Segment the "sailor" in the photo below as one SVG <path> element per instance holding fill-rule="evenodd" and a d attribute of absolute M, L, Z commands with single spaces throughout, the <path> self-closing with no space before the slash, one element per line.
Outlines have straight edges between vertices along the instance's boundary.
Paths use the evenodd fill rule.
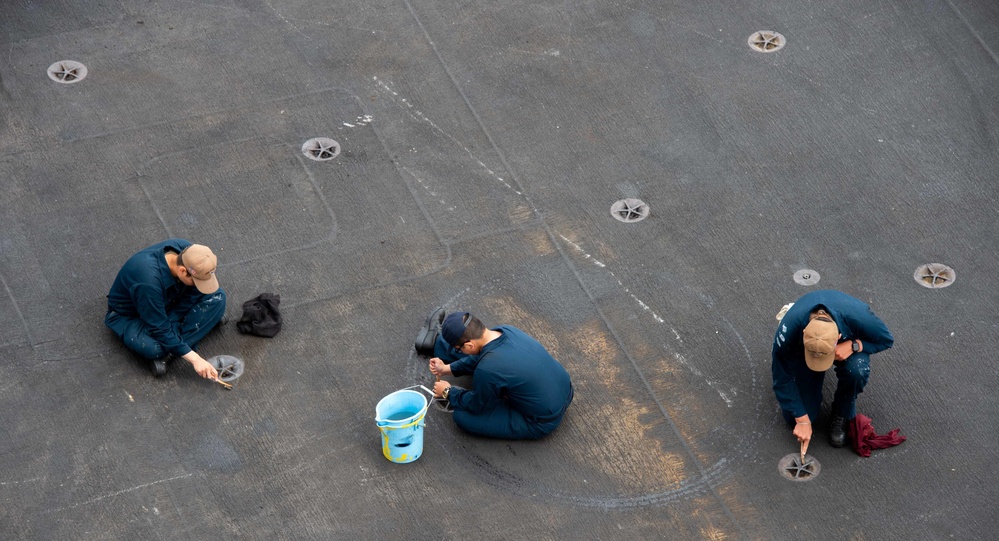
<path fill-rule="evenodd" d="M 441 379 L 434 386 L 435 395 L 444 398 L 454 410 L 453 417 L 457 426 L 468 433 L 502 439 L 538 439 L 552 432 L 559 426 L 573 397 L 573 390 L 568 373 L 538 341 L 515 327 L 504 325 L 489 329 L 477 318 L 466 312 L 456 312 L 444 318 L 435 346 L 435 356 L 429 362 L 430 369 L 437 377 L 472 375 L 473 387 L 465 390 Z"/>
<path fill-rule="evenodd" d="M 837 378 L 837 385 L 833 400 L 829 442 L 834 447 L 842 447 L 846 440 L 846 426 L 856 415 L 856 400 L 867 384 L 870 373 L 870 356 L 891 347 L 894 340 L 885 323 L 875 315 L 867 304 L 847 294 L 832 289 L 809 292 L 792 304 L 782 318 L 776 331 L 772 351 L 773 388 L 785 420 L 794 427 L 793 434 L 800 442 L 808 443 L 812 435 L 812 424 L 817 419 L 822 400 L 822 385 L 826 371 L 832 366 Z"/>
<path fill-rule="evenodd" d="M 202 377 L 213 379 L 218 377 L 217 370 L 195 350 L 199 341 L 220 322 L 225 312 L 226 296 L 216 277 L 217 258 L 209 248 L 183 239 L 169 239 L 139 251 L 127 260 L 117 275 L 107 296 L 108 306 L 105 323 L 128 347 L 150 361 L 153 374 L 158 377 L 166 373 L 166 359 L 170 354 L 187 360 Z"/>

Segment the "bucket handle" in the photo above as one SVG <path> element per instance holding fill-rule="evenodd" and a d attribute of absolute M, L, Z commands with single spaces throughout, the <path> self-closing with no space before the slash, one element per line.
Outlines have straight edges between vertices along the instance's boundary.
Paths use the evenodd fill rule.
<path fill-rule="evenodd" d="M 403 390 L 409 390 L 419 388 L 428 394 L 431 398 L 430 403 L 434 403 L 438 405 L 438 410 L 448 413 L 452 413 L 454 409 L 445 399 L 436 397 L 433 391 L 422 385 L 416 385 Z M 429 408 L 429 402 L 426 408 Z"/>
<path fill-rule="evenodd" d="M 418 384 L 410 387 L 405 388 L 404 390 L 412 390 L 418 388 L 429 394 L 430 398 L 425 406 L 421 412 L 422 414 L 426 413 L 430 405 L 435 399 L 435 395 L 433 391 L 422 385 Z"/>

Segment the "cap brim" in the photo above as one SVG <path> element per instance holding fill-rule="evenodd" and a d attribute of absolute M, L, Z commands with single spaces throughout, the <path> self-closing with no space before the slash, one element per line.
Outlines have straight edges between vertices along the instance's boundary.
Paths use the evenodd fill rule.
<path fill-rule="evenodd" d="M 832 366 L 835 356 L 835 351 L 827 355 L 817 358 L 808 354 L 806 350 L 805 358 L 806 364 L 810 370 L 818 372 L 825 372 Z"/>
<path fill-rule="evenodd" d="M 213 273 L 208 280 L 202 280 L 194 279 L 194 285 L 202 294 L 213 294 L 219 290 L 219 282 Z"/>

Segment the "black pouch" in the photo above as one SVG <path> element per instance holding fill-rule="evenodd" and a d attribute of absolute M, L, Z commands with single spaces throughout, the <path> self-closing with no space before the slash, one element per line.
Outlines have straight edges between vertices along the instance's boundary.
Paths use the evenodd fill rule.
<path fill-rule="evenodd" d="M 280 295 L 269 293 L 264 293 L 243 303 L 243 313 L 236 325 L 239 332 L 268 338 L 273 337 L 282 329 L 282 318 L 278 308 L 280 301 Z"/>

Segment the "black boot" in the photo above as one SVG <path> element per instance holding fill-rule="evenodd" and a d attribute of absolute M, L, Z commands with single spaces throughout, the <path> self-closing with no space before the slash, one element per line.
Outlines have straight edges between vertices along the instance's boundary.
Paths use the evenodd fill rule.
<path fill-rule="evenodd" d="M 160 377 L 166 374 L 167 368 L 166 358 L 161 358 L 152 360 L 152 365 L 151 370 L 154 377 Z"/>
<path fill-rule="evenodd" d="M 839 449 L 845 445 L 846 437 L 845 425 L 847 420 L 840 416 L 835 416 L 832 421 L 829 434 L 829 441 L 832 446 Z"/>
<path fill-rule="evenodd" d="M 437 307 L 431 312 L 424 325 L 420 330 L 414 344 L 416 350 L 418 354 L 426 356 L 432 356 L 434 352 L 434 345 L 446 313 L 443 307 Z"/>

